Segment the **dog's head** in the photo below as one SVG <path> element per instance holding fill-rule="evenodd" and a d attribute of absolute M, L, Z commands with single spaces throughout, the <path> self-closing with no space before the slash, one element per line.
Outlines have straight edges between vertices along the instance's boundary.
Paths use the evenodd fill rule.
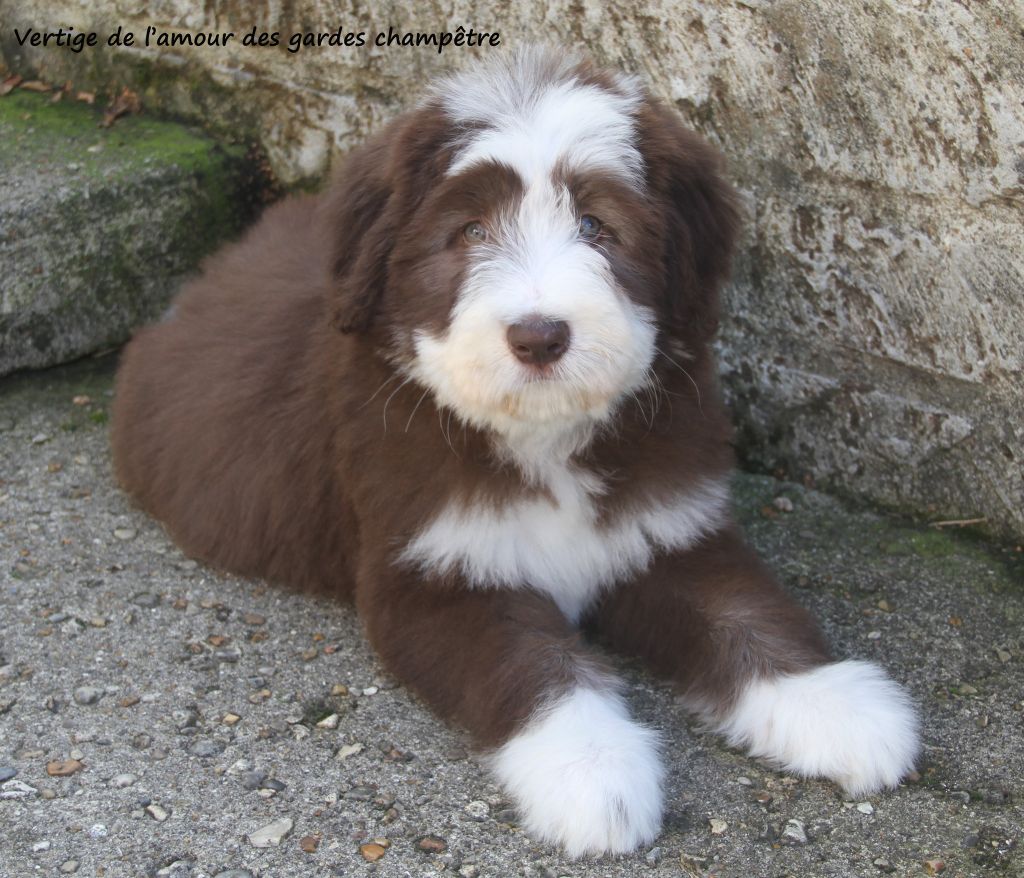
<path fill-rule="evenodd" d="M 728 271 L 738 218 L 733 192 L 721 179 L 717 155 L 631 77 L 596 71 L 591 65 L 540 51 L 526 51 L 485 68 L 456 75 L 435 88 L 418 108 L 404 115 L 353 155 L 328 201 L 336 278 L 335 325 L 343 332 L 367 332 L 398 368 L 433 392 L 437 402 L 475 426 L 507 432 L 523 426 L 591 424 L 608 417 L 619 401 L 643 386 L 660 351 L 695 352 L 715 332 L 717 289 Z"/>

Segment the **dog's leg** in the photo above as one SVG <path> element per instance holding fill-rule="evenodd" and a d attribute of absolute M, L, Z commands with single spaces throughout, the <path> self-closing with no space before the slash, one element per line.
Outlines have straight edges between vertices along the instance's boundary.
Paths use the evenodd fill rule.
<path fill-rule="evenodd" d="M 854 797 L 895 785 L 912 767 L 918 751 L 917 719 L 905 692 L 877 666 L 866 661 L 831 661 L 820 632 L 809 614 L 789 597 L 735 532 L 725 531 L 687 552 L 661 557 L 641 579 L 620 585 L 594 612 L 591 622 L 599 636 L 618 649 L 644 658 L 657 672 L 677 680 L 688 705 L 732 744 L 798 775 L 830 777 Z"/>
<path fill-rule="evenodd" d="M 655 733 L 632 720 L 610 674 L 550 599 L 526 590 L 482 590 L 389 582 L 384 592 L 358 602 L 370 639 L 391 672 L 417 692 L 442 716 L 467 728 L 488 752 L 488 763 L 518 805 L 523 824 L 533 837 L 562 845 L 570 855 L 628 851 L 655 838 L 660 826 L 662 805 L 662 772 Z"/>

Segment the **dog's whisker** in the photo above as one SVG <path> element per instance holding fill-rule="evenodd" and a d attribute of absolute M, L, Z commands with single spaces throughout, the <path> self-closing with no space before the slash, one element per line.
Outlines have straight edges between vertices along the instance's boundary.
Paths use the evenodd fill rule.
<path fill-rule="evenodd" d="M 641 400 L 635 391 L 630 391 L 630 395 L 636 404 L 639 413 L 647 426 L 649 432 L 653 425 L 653 421 L 649 420 L 647 412 Z"/>
<path fill-rule="evenodd" d="M 702 401 L 700 387 L 687 370 L 666 353 L 659 347 L 655 346 L 655 350 L 660 354 L 671 364 L 681 371 L 689 380 L 695 389 L 697 397 L 699 411 L 703 416 Z"/>
<path fill-rule="evenodd" d="M 359 406 L 359 411 L 375 399 L 384 388 L 393 381 L 400 377 L 400 373 L 396 373 L 384 381 L 377 389 L 363 404 Z"/>
<path fill-rule="evenodd" d="M 441 408 L 437 408 L 439 426 L 449 448 L 457 459 L 462 459 L 453 446 L 450 435 L 450 421 L 452 413 L 450 409 L 448 410 L 447 427 L 442 418 L 442 413 Z"/>
<path fill-rule="evenodd" d="M 387 408 L 390 402 L 398 392 L 414 379 L 410 376 L 405 379 L 387 398 L 384 404 L 382 413 L 384 425 L 384 432 L 387 433 L 387 418 L 386 416 Z"/>
<path fill-rule="evenodd" d="M 414 417 L 418 409 L 429 392 L 429 388 L 427 388 L 420 397 L 408 419 L 403 432 L 407 433 Z"/>

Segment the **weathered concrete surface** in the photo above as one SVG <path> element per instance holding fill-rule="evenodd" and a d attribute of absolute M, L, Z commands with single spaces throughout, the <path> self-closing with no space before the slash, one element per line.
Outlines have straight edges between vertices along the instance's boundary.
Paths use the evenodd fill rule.
<path fill-rule="evenodd" d="M 79 875 L 200 877 L 243 868 L 262 878 L 371 874 L 358 845 L 383 837 L 388 845 L 374 872 L 381 876 L 717 876 L 721 878 L 928 875 L 928 861 L 942 861 L 949 877 L 1024 876 L 1024 749 L 1024 556 L 854 508 L 791 483 L 747 475 L 738 479 L 738 505 L 751 537 L 800 599 L 821 617 L 838 654 L 876 659 L 906 684 L 923 711 L 925 751 L 918 780 L 866 802 L 850 803 L 830 784 L 785 778 L 732 751 L 692 726 L 665 685 L 626 665 L 622 667 L 634 713 L 665 732 L 670 814 L 655 848 L 624 859 L 573 863 L 528 838 L 458 732 L 446 730 L 411 696 L 382 677 L 350 609 L 215 574 L 182 557 L 153 522 L 131 508 L 111 482 L 105 421 L 111 383 L 110 360 L 0 381 L 0 778 L 0 856 L 0 877 L 53 873 L 73 859 Z M 294 824 L 278 847 L 255 848 L 245 836 L 285 818 Z M 779 839 L 789 820 L 801 820 L 809 841 L 792 844 Z M 68 777 L 48 776 L 47 763 L 75 759 L 82 765 Z M 426 834 L 443 839 L 444 851 L 425 852 L 418 843 Z M 789 497 L 794 511 L 777 513 L 772 500 Z M 314 854 L 299 847 L 308 835 L 319 839 Z M 329 714 L 337 714 L 337 728 L 316 727 Z M 726 822 L 725 832 L 712 835 L 710 818 Z"/>
<path fill-rule="evenodd" d="M 129 81 L 149 104 L 230 130 L 240 126 L 258 135 L 283 181 L 322 177 L 332 155 L 349 147 L 412 99 L 432 74 L 488 56 L 492 49 L 328 48 L 246 48 L 239 41 L 250 28 L 279 32 L 282 45 L 297 31 L 367 31 L 441 31 L 463 26 L 500 31 L 504 47 L 540 40 L 588 51 L 600 61 L 637 72 L 724 151 L 748 205 L 749 224 L 721 338 L 725 381 L 741 423 L 742 448 L 749 464 L 802 476 L 939 518 L 984 518 L 990 532 L 1024 535 L 1024 319 L 1024 4 L 935 0 L 807 3 L 796 0 L 613 3 L 458 1 L 444 6 L 403 1 L 325 6 L 314 0 L 282 4 L 172 0 L 161 3 L 0 0 L 0 44 L 8 65 L 52 79 L 103 88 Z M 239 36 L 224 48 L 59 50 L 18 48 L 11 29 L 68 24 L 105 35 L 119 25 L 131 30 L 233 31 Z"/>
<path fill-rule="evenodd" d="M 108 130 L 97 126 L 101 114 L 81 104 L 51 103 L 50 96 L 17 91 L 0 98 L 0 307 L 0 375 L 20 368 L 46 366 L 123 342 L 133 328 L 158 316 L 186 273 L 193 270 L 202 257 L 252 217 L 253 170 L 243 147 L 222 147 L 182 126 L 140 117 L 124 117 Z"/>

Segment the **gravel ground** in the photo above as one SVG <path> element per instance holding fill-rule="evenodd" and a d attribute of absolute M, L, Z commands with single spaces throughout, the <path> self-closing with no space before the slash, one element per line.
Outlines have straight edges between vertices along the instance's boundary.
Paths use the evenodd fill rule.
<path fill-rule="evenodd" d="M 907 684 L 924 713 L 925 751 L 918 775 L 894 793 L 851 803 L 831 784 L 788 778 L 732 751 L 691 724 L 666 685 L 624 664 L 635 715 L 665 731 L 670 811 L 657 845 L 630 857 L 572 862 L 525 836 L 510 805 L 474 759 L 465 736 L 444 726 L 379 668 L 350 608 L 214 573 L 181 555 L 156 524 L 132 508 L 111 480 L 106 426 L 113 364 L 110 358 L 0 381 L 0 875 L 67 874 L 106 876 L 428 876 L 729 876 L 1024 875 L 1021 796 L 1024 783 L 1024 555 L 848 505 L 802 486 L 755 475 L 737 478 L 737 504 L 750 536 L 788 584 L 823 620 L 838 654 L 876 659 Z"/>

